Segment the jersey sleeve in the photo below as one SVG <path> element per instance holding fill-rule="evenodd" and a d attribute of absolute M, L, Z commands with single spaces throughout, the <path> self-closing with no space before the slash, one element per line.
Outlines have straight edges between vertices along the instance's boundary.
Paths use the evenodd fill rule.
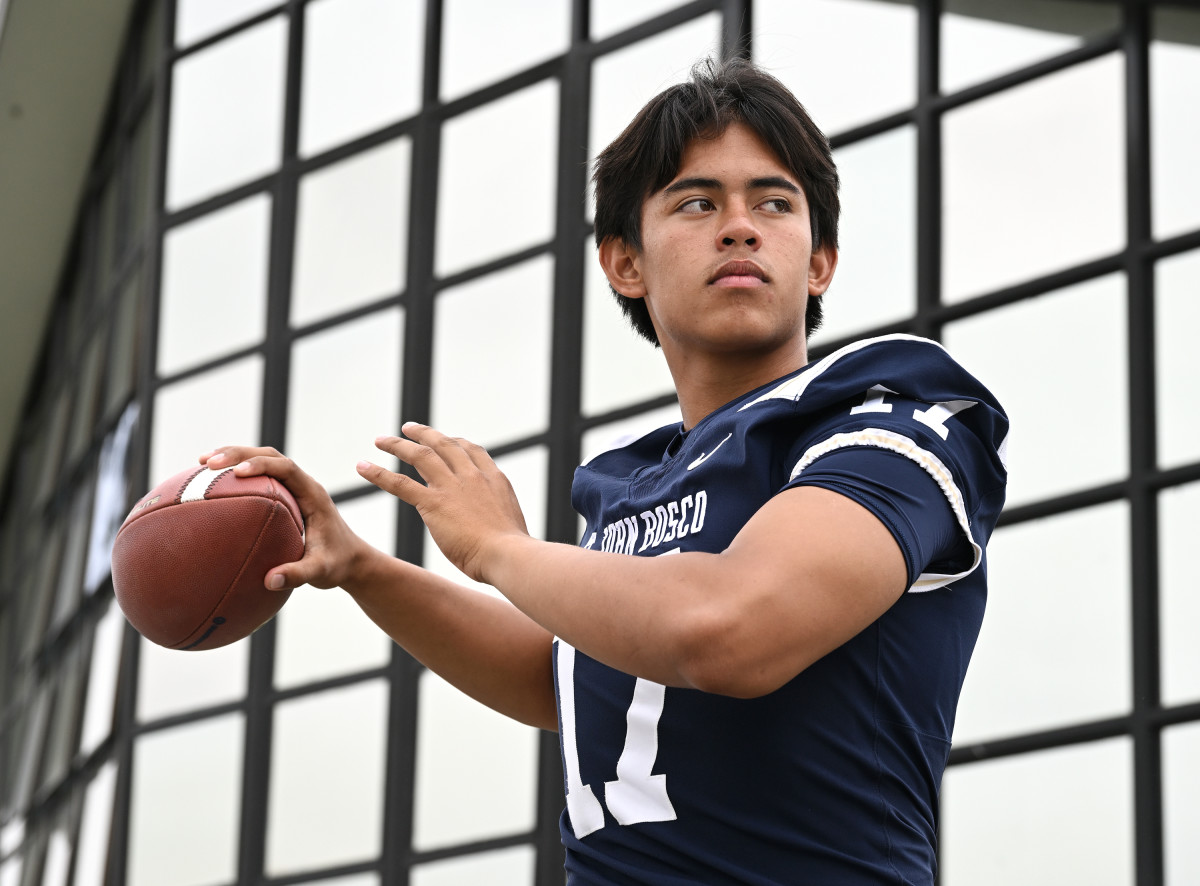
<path fill-rule="evenodd" d="M 984 549 L 1002 506 L 1005 475 L 993 441 L 995 412 L 984 402 L 964 399 L 933 402 L 913 399 L 887 390 L 874 389 L 824 411 L 792 445 L 785 466 L 786 486 L 812 483 L 842 492 L 867 507 L 889 527 L 906 555 L 911 591 L 928 591 L 951 584 L 974 571 L 982 561 Z"/>
<path fill-rule="evenodd" d="M 859 446 L 834 450 L 818 458 L 790 481 L 788 486 L 817 486 L 846 496 L 869 510 L 886 526 L 895 539 L 904 557 L 910 587 L 915 587 L 923 574 L 952 574 L 968 571 L 974 562 L 974 551 L 964 537 L 947 498 L 923 467 L 902 455 L 882 448 Z"/>

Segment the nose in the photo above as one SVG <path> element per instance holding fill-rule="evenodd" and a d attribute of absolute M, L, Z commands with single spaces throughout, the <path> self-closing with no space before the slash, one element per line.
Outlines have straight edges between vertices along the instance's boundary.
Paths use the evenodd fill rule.
<path fill-rule="evenodd" d="M 728 248 L 744 244 L 756 250 L 761 243 L 761 233 L 756 225 L 753 217 L 746 207 L 735 203 L 726 212 L 717 234 L 717 238 L 721 247 Z"/>

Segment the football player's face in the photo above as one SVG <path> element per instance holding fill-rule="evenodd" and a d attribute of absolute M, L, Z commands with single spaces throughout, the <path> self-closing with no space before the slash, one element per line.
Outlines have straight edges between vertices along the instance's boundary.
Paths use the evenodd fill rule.
<path fill-rule="evenodd" d="M 686 353 L 690 350 L 759 352 L 804 351 L 804 316 L 808 295 L 823 292 L 836 265 L 836 251 L 823 249 L 813 253 L 807 198 L 797 179 L 755 133 L 743 124 L 733 123 L 717 138 L 696 140 L 685 150 L 678 172 L 665 188 L 649 196 L 642 209 L 642 251 L 630 255 L 630 271 L 635 285 L 626 294 L 644 298 L 665 353 Z"/>

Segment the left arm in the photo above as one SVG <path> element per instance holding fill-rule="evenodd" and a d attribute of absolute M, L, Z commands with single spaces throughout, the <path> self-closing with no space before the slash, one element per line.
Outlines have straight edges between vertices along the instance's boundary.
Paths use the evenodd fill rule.
<path fill-rule="evenodd" d="M 870 511 L 840 494 L 818 487 L 796 487 L 778 494 L 762 507 L 721 554 L 690 552 L 660 557 L 634 557 L 539 541 L 526 534 L 510 486 L 483 449 L 418 425 L 405 425 L 406 438 L 384 437 L 376 445 L 415 466 L 426 484 L 366 463 L 359 466 L 364 477 L 417 508 L 445 555 L 469 576 L 494 585 L 534 622 L 594 658 L 627 673 L 661 683 L 739 697 L 753 697 L 771 692 L 877 620 L 906 591 L 907 575 L 903 554 L 889 531 Z"/>

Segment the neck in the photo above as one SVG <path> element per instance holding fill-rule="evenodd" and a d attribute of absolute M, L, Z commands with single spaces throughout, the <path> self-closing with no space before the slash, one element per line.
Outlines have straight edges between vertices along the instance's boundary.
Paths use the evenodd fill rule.
<path fill-rule="evenodd" d="M 807 363 L 807 349 L 802 339 L 796 347 L 767 355 L 757 354 L 704 355 L 685 357 L 671 354 L 664 346 L 664 354 L 673 377 L 682 413 L 684 428 L 690 430 L 706 416 L 744 394 L 800 368 Z"/>

